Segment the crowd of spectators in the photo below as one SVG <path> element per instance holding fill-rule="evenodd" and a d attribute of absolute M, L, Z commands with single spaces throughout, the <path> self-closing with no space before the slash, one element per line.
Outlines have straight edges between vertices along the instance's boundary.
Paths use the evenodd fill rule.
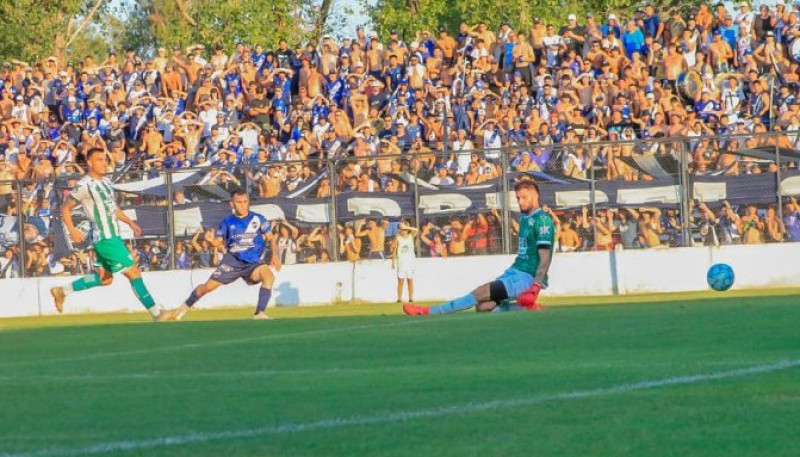
<path fill-rule="evenodd" d="M 530 28 L 502 24 L 462 24 L 456 29 L 421 30 L 402 38 L 395 29 L 383 37 L 359 27 L 356 36 L 297 43 L 282 40 L 271 50 L 262 43 L 238 43 L 232 50 L 221 46 L 159 47 L 151 57 L 128 50 L 67 61 L 53 56 L 37 62 L 7 61 L 0 71 L 0 213 L 14 217 L 18 212 L 16 185 L 22 186 L 22 214 L 43 220 L 45 234 L 50 216 L 83 168 L 85 153 L 94 146 L 108 149 L 114 169 L 128 180 L 158 176 L 163 170 L 204 169 L 203 184 L 249 188 L 253 197 L 268 198 L 292 193 L 324 172 L 308 196 L 328 197 L 337 192 L 406 192 L 410 184 L 399 176 L 407 172 L 437 187 L 479 184 L 502 176 L 500 154 L 507 154 L 508 171 L 541 172 L 568 178 L 586 178 L 591 169 L 600 180 L 646 180 L 652 177 L 623 159 L 640 155 L 685 155 L 692 173 L 752 174 L 775 170 L 775 165 L 735 154 L 737 150 L 767 146 L 796 150 L 800 133 L 800 66 L 791 43 L 800 35 L 799 4 L 752 7 L 744 1 L 732 6 L 703 4 L 691 11 L 659 11 L 654 3 L 618 14 L 567 15 L 564 24 L 533 19 Z M 604 209 L 593 218 L 580 209 L 555 212 L 561 251 L 683 245 L 679 212 L 639 209 Z M 371 220 L 342 224 L 334 241 L 325 227 L 298 227 L 282 221 L 284 263 L 367 258 L 385 255 L 397 222 Z M 712 210 L 693 203 L 690 225 L 707 234 L 695 242 L 748 242 L 793 239 L 796 207 L 789 201 L 782 221 L 775 219 L 775 208 Z M 502 252 L 502 222 L 497 213 L 420 221 L 420 253 L 435 256 Z M 80 272 L 91 264 L 91 253 L 71 256 L 54 268 L 51 243 L 30 246 L 25 268 L 32 273 Z M 213 266 L 220 256 L 196 237 L 184 236 L 174 248 L 177 267 Z M 165 269 L 172 250 L 163 240 L 137 240 L 130 246 L 142 268 Z M 20 266 L 3 269 L 17 254 L 11 246 L 0 257 L 0 276 Z M 774 135 L 732 140 L 731 135 L 761 134 L 774 131 Z M 333 183 L 325 170 L 335 167 Z M 126 203 L 141 203 L 128 195 Z"/>

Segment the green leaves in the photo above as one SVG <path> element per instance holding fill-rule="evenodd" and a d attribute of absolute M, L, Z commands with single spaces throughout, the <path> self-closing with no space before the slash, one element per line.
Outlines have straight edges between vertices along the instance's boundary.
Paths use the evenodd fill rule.
<path fill-rule="evenodd" d="M 461 21 L 473 26 L 483 20 L 491 30 L 496 29 L 503 20 L 508 20 L 513 28 L 526 30 L 531 24 L 534 17 L 559 25 L 564 24 L 568 13 L 575 13 L 580 17 L 589 11 L 600 15 L 610 12 L 615 12 L 622 17 L 629 17 L 642 2 L 638 0 L 588 0 L 584 1 L 570 0 L 535 0 L 528 2 L 499 2 L 490 0 L 358 0 L 372 20 L 376 29 L 382 37 L 387 37 L 390 30 L 397 29 L 405 40 L 414 39 L 414 32 L 426 29 L 432 31 L 440 26 L 446 27 L 451 34 L 456 34 Z M 659 8 L 678 7 L 685 10 L 700 3 L 695 0 L 672 0 L 659 4 Z"/>

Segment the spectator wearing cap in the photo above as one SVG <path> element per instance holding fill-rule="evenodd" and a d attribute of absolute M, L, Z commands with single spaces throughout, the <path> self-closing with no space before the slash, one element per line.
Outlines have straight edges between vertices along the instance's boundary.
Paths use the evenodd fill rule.
<path fill-rule="evenodd" d="M 772 30 L 765 32 L 765 38 L 763 43 L 756 47 L 753 53 L 753 57 L 762 69 L 766 70 L 777 62 L 783 55 L 783 46 L 775 40 L 774 32 Z"/>
<path fill-rule="evenodd" d="M 569 14 L 567 18 L 567 24 L 561 27 L 558 33 L 562 38 L 569 49 L 573 49 L 577 54 L 582 54 L 587 35 L 586 28 L 578 24 L 576 14 Z"/>
<path fill-rule="evenodd" d="M 24 123 L 30 123 L 32 119 L 30 107 L 26 104 L 23 95 L 16 95 L 14 98 L 14 102 L 13 106 L 10 111 L 10 117 L 17 119 Z M 5 92 L 4 95 L 7 93 L 9 92 Z"/>
<path fill-rule="evenodd" d="M 708 46 L 708 51 L 710 58 L 710 62 L 716 73 L 721 73 L 726 72 L 733 68 L 735 55 L 728 42 L 723 39 L 722 31 L 719 29 L 713 32 L 713 40 Z"/>
<path fill-rule="evenodd" d="M 326 90 L 327 98 L 333 102 L 338 108 L 344 108 L 343 104 L 348 96 L 348 87 L 345 81 L 340 77 L 336 68 L 332 67 L 328 75 Z"/>
<path fill-rule="evenodd" d="M 622 30 L 618 21 L 616 14 L 612 13 L 608 14 L 607 23 L 600 27 L 603 38 L 608 39 L 613 36 L 613 37 L 620 38 L 622 34 Z"/>
<path fill-rule="evenodd" d="M 217 113 L 221 113 L 224 117 L 224 123 L 230 128 L 237 129 L 244 116 L 243 115 L 239 108 L 238 99 L 232 94 L 230 94 L 225 97 L 224 103 L 222 109 Z"/>
<path fill-rule="evenodd" d="M 66 105 L 62 107 L 61 117 L 65 122 L 80 125 L 82 121 L 82 115 L 83 113 L 81 108 L 78 104 L 78 100 L 73 96 L 71 96 L 66 99 Z"/>
<path fill-rule="evenodd" d="M 739 11 L 734 18 L 734 24 L 740 27 L 740 32 L 743 30 L 745 34 L 750 35 L 753 22 L 755 18 L 753 13 L 750 9 L 750 4 L 746 1 L 741 1 L 739 4 Z"/>
<path fill-rule="evenodd" d="M 500 24 L 500 26 L 496 34 L 496 42 L 503 44 L 509 41 L 511 32 L 513 31 L 509 20 L 503 20 Z"/>

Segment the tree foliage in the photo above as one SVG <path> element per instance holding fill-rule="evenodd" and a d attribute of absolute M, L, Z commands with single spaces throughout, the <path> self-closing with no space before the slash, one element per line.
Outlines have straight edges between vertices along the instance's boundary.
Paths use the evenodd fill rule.
<path fill-rule="evenodd" d="M 390 30 L 397 29 L 405 39 L 413 39 L 415 31 L 426 30 L 433 31 L 440 26 L 444 26 L 452 33 L 457 31 L 460 23 L 465 22 L 471 25 L 483 21 L 493 30 L 504 20 L 508 20 L 513 27 L 524 29 L 530 26 L 535 17 L 557 24 L 565 24 L 568 13 L 574 13 L 580 16 L 588 12 L 596 13 L 607 13 L 614 12 L 623 17 L 630 16 L 636 8 L 642 4 L 642 0 L 533 0 L 529 2 L 504 2 L 492 0 L 360 0 L 375 28 L 382 36 L 386 36 Z M 698 0 L 669 0 L 656 3 L 661 10 L 678 9 L 685 10 L 698 3 Z"/>
<path fill-rule="evenodd" d="M 20 58 L 26 60 L 37 60 L 52 54 L 62 58 L 69 48 L 80 39 L 89 39 L 94 31 L 93 26 L 100 17 L 99 13 L 107 7 L 106 1 L 100 0 L 15 0 L 11 1 L 0 1 L 0 16 L 3 25 L 0 29 L 0 56 L 7 58 Z"/>
<path fill-rule="evenodd" d="M 261 44 L 267 47 L 275 45 L 280 38 L 286 38 L 293 42 L 305 40 L 315 35 L 318 27 L 324 27 L 325 19 L 319 6 L 312 2 L 291 0 L 275 0 L 268 2 L 233 0 L 137 0 L 131 12 L 131 18 L 138 18 L 141 31 L 142 19 L 152 42 L 161 46 L 185 46 L 195 43 L 210 46 L 222 43 L 228 50 L 238 41 L 253 44 Z M 147 45 L 147 40 L 140 38 L 130 40 L 137 45 Z"/>
<path fill-rule="evenodd" d="M 334 0 L 272 0 L 268 2 L 247 0 L 49 0 L 0 0 L 0 16 L 4 25 L 0 29 L 0 58 L 42 59 L 52 54 L 64 59 L 92 54 L 96 57 L 104 56 L 109 48 L 120 50 L 132 48 L 142 54 L 150 54 L 159 46 L 186 46 L 197 43 L 209 46 L 220 44 L 229 49 L 239 40 L 249 44 L 261 44 L 267 47 L 275 46 L 280 38 L 285 38 L 292 43 L 305 41 L 330 30 L 341 23 L 341 11 Z"/>

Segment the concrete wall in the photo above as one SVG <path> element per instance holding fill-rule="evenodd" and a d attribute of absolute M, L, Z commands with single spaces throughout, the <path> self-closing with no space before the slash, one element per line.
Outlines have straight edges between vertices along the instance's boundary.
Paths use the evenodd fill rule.
<path fill-rule="evenodd" d="M 706 270 L 714 263 L 722 262 L 730 264 L 736 273 L 735 290 L 771 287 L 793 287 L 800 283 L 800 243 L 744 246 L 707 247 L 557 254 L 551 267 L 549 296 L 574 296 L 684 292 L 706 290 Z M 278 275 L 273 291 L 273 304 L 279 306 L 295 306 L 333 303 L 338 301 L 393 302 L 396 298 L 396 276 L 389 260 L 365 260 L 356 262 L 285 266 Z M 415 298 L 420 301 L 447 299 L 466 293 L 473 288 L 494 278 L 512 263 L 513 256 L 495 256 L 418 259 L 416 265 Z M 32 316 L 54 314 L 55 310 L 49 292 L 50 287 L 68 283 L 73 277 L 0 280 L 0 317 Z M 125 278 L 118 274 L 111 286 L 93 289 L 68 298 L 66 312 L 79 313 L 138 311 L 142 309 Z M 169 307 L 180 304 L 195 286 L 208 278 L 212 269 L 145 273 L 145 281 L 157 302 Z M 205 297 L 197 306 L 204 308 L 254 305 L 257 298 L 257 286 L 250 287 L 239 281 Z"/>

